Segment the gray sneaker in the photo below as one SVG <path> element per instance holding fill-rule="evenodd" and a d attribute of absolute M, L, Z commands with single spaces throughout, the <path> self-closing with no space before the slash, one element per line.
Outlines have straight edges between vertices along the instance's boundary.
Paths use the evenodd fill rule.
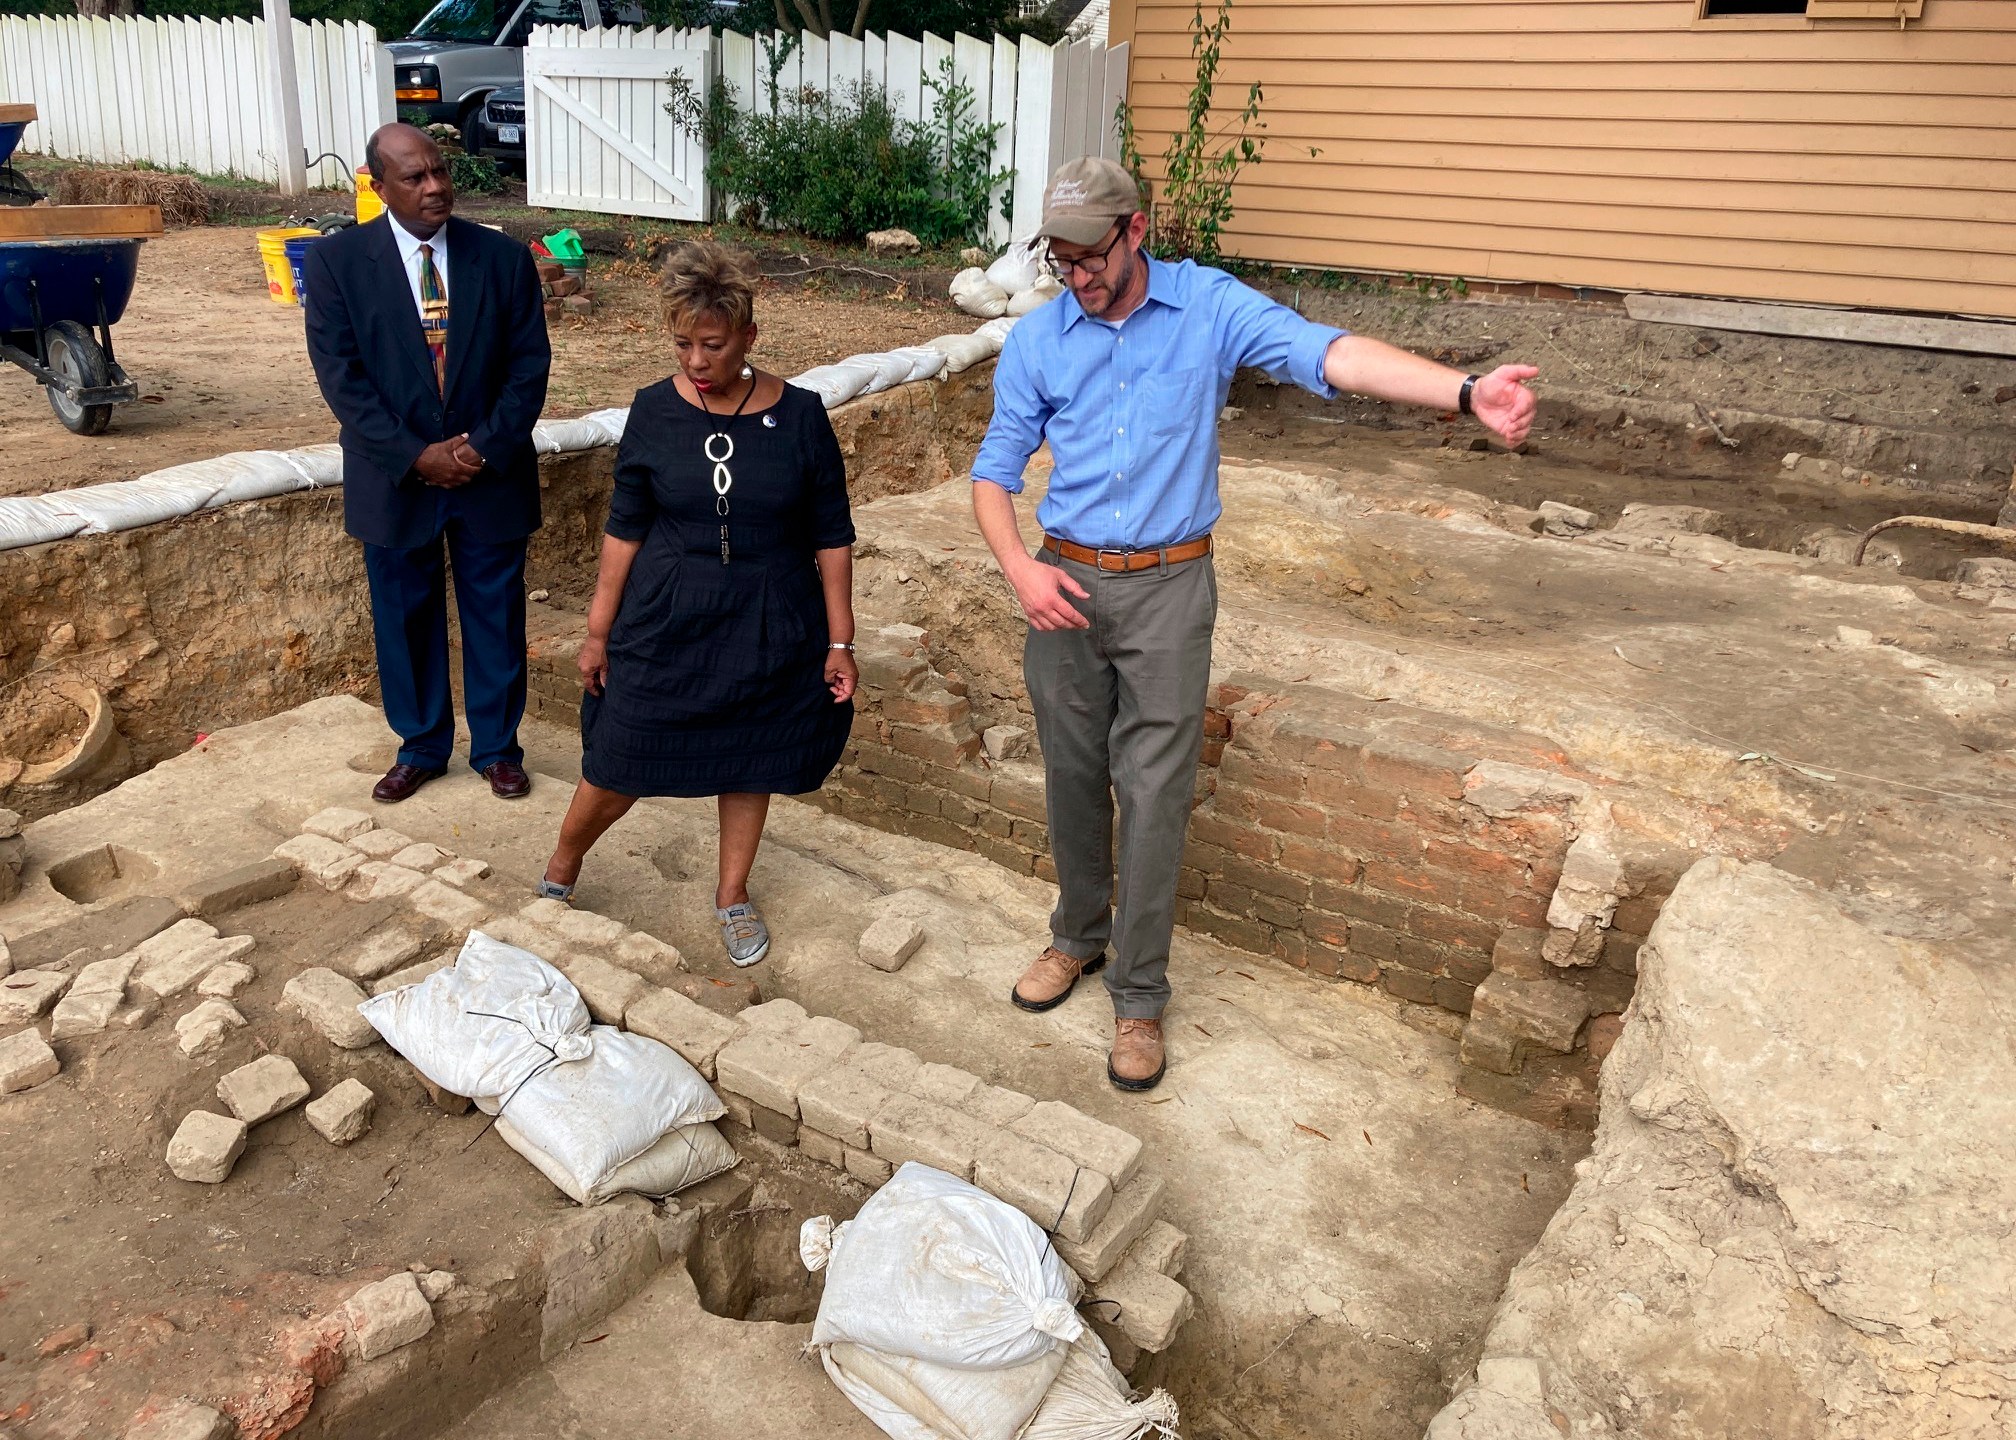
<path fill-rule="evenodd" d="M 744 902 L 725 908 L 717 908 L 716 917 L 721 926 L 723 941 L 732 963 L 738 967 L 752 966 L 764 959 L 770 945 L 770 935 L 762 918 L 752 902 Z"/>

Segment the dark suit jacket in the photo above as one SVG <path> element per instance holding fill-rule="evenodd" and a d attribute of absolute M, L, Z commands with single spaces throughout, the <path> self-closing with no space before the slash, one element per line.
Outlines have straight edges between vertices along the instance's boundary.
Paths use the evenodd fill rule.
<path fill-rule="evenodd" d="M 322 238 L 309 249 L 304 269 L 307 342 L 320 389 L 341 427 L 347 531 L 366 543 L 403 548 L 422 546 L 441 532 L 444 518 L 459 520 L 472 540 L 493 544 L 525 539 L 540 526 L 539 486 L 531 432 L 545 401 L 551 356 L 537 271 L 527 247 L 498 232 L 453 217 L 447 222 L 449 314 L 445 398 L 439 389 L 388 216 Z M 425 446 L 465 432 L 487 468 L 468 485 L 445 491 L 424 483 L 412 466 Z"/>

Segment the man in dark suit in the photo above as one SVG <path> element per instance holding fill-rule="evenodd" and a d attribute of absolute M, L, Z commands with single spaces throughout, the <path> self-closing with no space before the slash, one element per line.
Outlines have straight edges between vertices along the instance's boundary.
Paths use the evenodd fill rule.
<path fill-rule="evenodd" d="M 365 158 L 388 214 L 317 242 L 304 265 L 307 341 L 321 391 L 341 425 L 347 532 L 364 543 L 384 711 L 402 741 L 396 763 L 373 789 L 378 802 L 399 802 L 445 772 L 455 737 L 449 673 L 444 548 L 453 572 L 464 653 L 465 710 L 471 736 L 470 763 L 502 798 L 520 798 L 531 788 L 516 735 L 526 700 L 524 568 L 528 538 L 542 523 L 532 431 L 546 396 L 551 355 L 536 267 L 526 247 L 484 227 L 452 218 L 453 190 L 445 158 L 432 140 L 413 126 L 392 123 L 372 134 Z"/>

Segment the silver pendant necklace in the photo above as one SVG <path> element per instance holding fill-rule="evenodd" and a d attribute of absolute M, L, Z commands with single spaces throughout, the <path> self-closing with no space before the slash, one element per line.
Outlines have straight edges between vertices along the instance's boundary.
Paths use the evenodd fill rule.
<path fill-rule="evenodd" d="M 724 566 L 730 562 L 729 530 L 726 520 L 730 512 L 728 496 L 733 484 L 733 477 L 728 464 L 735 454 L 733 438 L 723 429 L 714 429 L 703 439 L 703 455 L 713 464 L 712 483 L 716 496 L 716 512 L 723 522 L 719 529 L 721 561 Z M 727 418 L 730 422 L 739 417 L 756 389 L 753 369 L 745 364 L 742 371 L 743 378 L 750 380 L 748 388 L 733 412 Z M 716 418 L 707 404 L 705 394 L 696 388 L 696 395 L 710 419 Z"/>

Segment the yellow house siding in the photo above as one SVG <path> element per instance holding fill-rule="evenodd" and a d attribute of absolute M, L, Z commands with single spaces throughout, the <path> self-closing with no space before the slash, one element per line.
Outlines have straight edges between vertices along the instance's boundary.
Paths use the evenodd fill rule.
<path fill-rule="evenodd" d="M 1696 0 L 1239 0 L 1218 88 L 1220 109 L 1236 107 L 1252 79 L 1265 86 L 1266 159 L 1239 183 L 1227 251 L 1279 263 L 2016 317 L 2016 0 L 1927 0 L 1920 21 L 1701 20 Z M 1191 87 L 1188 0 L 1114 0 L 1111 37 L 1134 42 L 1129 91 L 1151 172 Z"/>

